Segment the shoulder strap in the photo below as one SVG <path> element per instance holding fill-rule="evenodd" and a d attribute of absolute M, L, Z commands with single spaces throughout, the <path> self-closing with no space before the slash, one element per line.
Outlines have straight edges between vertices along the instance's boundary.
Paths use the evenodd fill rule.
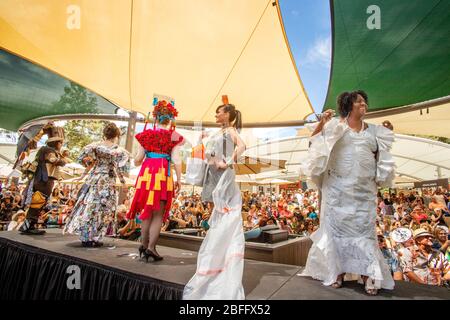
<path fill-rule="evenodd" d="M 226 136 L 226 132 L 224 129 L 223 134 L 223 138 L 222 143 L 223 141 L 222 145 L 223 143 L 223 157 L 227 158 L 226 157 L 226 138 L 225 134 Z"/>

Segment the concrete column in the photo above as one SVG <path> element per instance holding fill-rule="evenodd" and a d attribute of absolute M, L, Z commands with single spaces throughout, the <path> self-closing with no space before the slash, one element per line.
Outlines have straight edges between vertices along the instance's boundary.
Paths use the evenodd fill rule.
<path fill-rule="evenodd" d="M 131 153 L 132 151 L 134 139 L 134 135 L 136 127 L 137 117 L 137 113 L 135 112 L 129 112 L 130 115 L 128 123 L 127 133 L 126 140 L 125 149 Z"/>

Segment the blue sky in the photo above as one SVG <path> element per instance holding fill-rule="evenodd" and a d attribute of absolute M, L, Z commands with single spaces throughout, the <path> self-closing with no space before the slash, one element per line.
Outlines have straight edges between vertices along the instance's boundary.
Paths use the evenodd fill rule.
<path fill-rule="evenodd" d="M 331 65 L 331 20 L 330 15 L 329 0 L 280 0 L 280 5 L 284 24 L 289 43 L 302 81 L 314 109 L 316 113 L 320 113 L 327 94 L 329 74 Z M 297 128 L 275 128 L 253 129 L 253 134 L 264 140 L 269 140 L 292 136 L 295 136 Z M 314 115 L 308 119 L 315 119 Z"/>
<path fill-rule="evenodd" d="M 306 91 L 316 112 L 320 112 L 326 97 L 331 61 L 331 22 L 329 4 L 329 0 L 280 0 L 280 5 L 287 36 L 298 70 Z"/>

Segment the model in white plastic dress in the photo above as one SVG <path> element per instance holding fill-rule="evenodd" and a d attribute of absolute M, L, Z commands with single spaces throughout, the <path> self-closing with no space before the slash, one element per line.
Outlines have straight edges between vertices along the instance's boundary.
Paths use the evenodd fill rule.
<path fill-rule="evenodd" d="M 242 282 L 244 262 L 245 241 L 243 231 L 243 222 L 241 213 L 242 199 L 239 188 L 235 181 L 235 172 L 231 163 L 236 162 L 240 154 L 246 149 L 235 128 L 229 126 L 229 122 L 234 120 L 238 112 L 233 105 L 228 104 L 218 108 L 216 114 L 217 122 L 223 124 L 223 129 L 212 137 L 206 147 L 206 157 L 208 161 L 208 165 L 203 186 L 202 199 L 208 202 L 213 201 L 214 208 L 208 222 L 210 227 L 198 253 L 197 267 L 196 272 L 184 288 L 183 300 L 241 300 L 245 298 Z"/>
<path fill-rule="evenodd" d="M 341 118 L 332 118 L 329 112 L 319 124 L 310 140 L 309 156 L 302 168 L 302 173 L 310 177 L 321 191 L 320 228 L 310 236 L 313 242 L 303 274 L 322 281 L 324 285 L 332 285 L 336 288 L 343 286 L 344 273 L 360 275 L 359 282 L 365 281 L 366 292 L 371 295 L 376 295 L 379 288 L 394 289 L 394 282 L 388 267 L 378 246 L 376 231 L 376 204 L 377 186 L 389 186 L 394 178 L 395 164 L 390 152 L 395 137 L 392 131 L 380 125 L 365 124 L 362 120 L 367 108 L 367 97 L 364 92 L 359 91 L 351 93 L 345 93 L 338 100 Z"/>

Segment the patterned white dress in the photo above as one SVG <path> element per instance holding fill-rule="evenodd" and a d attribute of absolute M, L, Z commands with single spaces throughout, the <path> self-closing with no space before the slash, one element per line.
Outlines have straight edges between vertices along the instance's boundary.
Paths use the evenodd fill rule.
<path fill-rule="evenodd" d="M 374 288 L 394 289 L 394 282 L 386 262 L 378 246 L 376 231 L 376 202 L 377 186 L 390 186 L 394 178 L 395 164 L 390 152 L 394 138 L 393 132 L 385 127 L 369 124 L 367 129 L 356 132 L 350 129 L 346 122 L 342 122 L 338 119 L 332 119 L 324 127 L 322 132 L 312 137 L 307 161 L 302 167 L 302 173 L 310 177 L 322 192 L 320 216 L 320 228 L 310 236 L 313 242 L 303 274 L 323 281 L 324 285 L 330 285 L 335 282 L 339 274 L 345 273 L 370 276 Z"/>
<path fill-rule="evenodd" d="M 94 143 L 85 147 L 77 161 L 82 162 L 86 157 L 90 157 L 95 163 L 79 193 L 76 203 L 68 220 L 64 229 L 64 233 L 79 234 L 81 242 L 94 241 L 100 241 L 105 234 L 107 226 L 105 218 L 110 217 L 114 218 L 118 199 L 118 189 L 116 185 L 116 177 L 123 177 L 122 174 L 129 170 L 129 153 L 125 150 L 117 145 L 107 146 L 101 143 Z"/>
<path fill-rule="evenodd" d="M 210 174 L 205 187 L 211 190 L 202 193 L 202 198 L 212 197 L 214 204 L 214 209 L 208 223 L 210 227 L 198 253 L 197 271 L 184 288 L 183 300 L 244 300 L 245 296 L 242 282 L 244 262 L 245 241 L 243 231 L 243 224 L 241 212 L 242 204 L 242 197 L 238 186 L 235 181 L 235 171 L 230 168 L 223 170 L 209 167 Z M 216 134 L 207 146 L 206 154 L 207 158 L 216 157 L 223 157 L 228 161 L 234 148 L 231 137 L 227 135 Z M 226 155 L 223 154 L 224 142 Z"/>

